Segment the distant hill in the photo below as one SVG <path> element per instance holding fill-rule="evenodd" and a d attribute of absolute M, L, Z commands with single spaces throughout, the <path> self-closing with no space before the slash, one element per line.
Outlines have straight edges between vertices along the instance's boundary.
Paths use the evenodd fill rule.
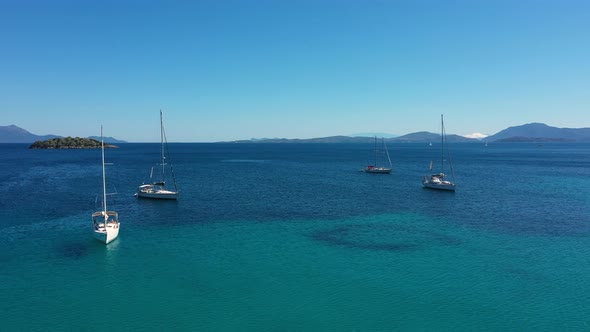
<path fill-rule="evenodd" d="M 31 143 L 40 140 L 45 140 L 60 137 L 55 135 L 37 135 L 30 133 L 30 132 L 15 125 L 10 125 L 8 126 L 0 126 L 0 143 Z"/>
<path fill-rule="evenodd" d="M 517 142 L 522 142 L 526 141 L 535 142 L 548 142 L 552 141 L 557 142 L 590 142 L 590 128 L 560 128 L 554 127 L 541 123 L 531 123 L 523 125 L 510 127 L 486 138 L 486 141 Z"/>
<path fill-rule="evenodd" d="M 432 133 L 425 131 L 420 131 L 422 132 L 417 132 L 404 135 L 394 138 L 393 141 L 400 142 L 431 142 L 440 140 L 440 135 Z"/>
<path fill-rule="evenodd" d="M 360 137 L 338 136 L 331 136 L 327 137 L 304 139 L 297 139 L 275 138 L 258 139 L 244 140 L 232 141 L 232 143 L 367 143 L 374 142 L 374 137 Z"/>
<path fill-rule="evenodd" d="M 116 144 L 124 143 L 128 143 L 128 142 L 124 140 L 120 140 L 112 137 L 103 137 L 105 143 Z M 99 141 L 101 140 L 101 137 L 99 136 L 90 136 L 87 138 L 92 139 Z"/>
<path fill-rule="evenodd" d="M 441 135 L 424 131 L 412 133 L 394 138 L 389 141 L 394 142 L 403 142 L 407 143 L 418 142 L 422 143 L 437 142 L 441 141 Z M 479 142 L 479 140 L 451 134 L 446 136 L 447 142 L 456 143 L 472 143 Z"/>
<path fill-rule="evenodd" d="M 259 139 L 243 140 L 233 141 L 233 143 L 373 143 L 375 139 L 374 137 L 361 137 L 339 136 L 326 137 L 305 139 L 289 139 L 283 138 Z M 411 143 L 415 142 L 422 143 L 437 142 L 441 139 L 440 135 L 427 132 L 418 132 L 416 133 L 409 134 L 394 138 L 387 138 L 384 140 L 388 143 Z M 460 142 L 464 143 L 475 142 L 479 142 L 479 140 L 456 135 L 447 135 L 448 142 Z"/>
<path fill-rule="evenodd" d="M 39 135 L 33 134 L 26 130 L 15 125 L 11 125 L 7 126 L 0 126 L 0 143 L 33 143 L 37 141 L 41 141 L 63 137 L 56 135 Z M 126 143 L 126 141 L 120 140 L 110 137 L 105 137 L 104 139 L 105 143 Z M 93 139 L 100 140 L 100 137 L 92 136 L 87 137 Z"/>
<path fill-rule="evenodd" d="M 531 137 L 513 136 L 515 137 L 511 137 L 502 139 L 500 139 L 493 142 L 535 142 L 539 143 L 550 142 L 574 142 L 576 141 L 571 139 L 549 138 L 542 137 L 538 138 Z"/>
<path fill-rule="evenodd" d="M 388 138 L 392 138 L 400 136 L 396 134 L 383 133 L 373 132 L 367 132 L 363 133 L 358 133 L 350 135 L 347 136 L 356 137 L 367 137 Z"/>

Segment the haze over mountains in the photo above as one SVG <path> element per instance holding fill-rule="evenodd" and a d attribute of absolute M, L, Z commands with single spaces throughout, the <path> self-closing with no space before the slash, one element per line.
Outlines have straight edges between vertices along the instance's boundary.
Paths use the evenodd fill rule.
<path fill-rule="evenodd" d="M 590 142 L 590 128 L 560 128 L 554 127 L 541 123 L 531 123 L 518 126 L 510 127 L 483 139 L 488 142 Z M 344 136 L 331 136 L 318 138 L 302 139 L 271 138 L 230 141 L 236 143 L 369 143 L 374 141 L 374 137 Z M 26 130 L 14 125 L 0 126 L 0 143 L 32 143 L 36 141 L 45 140 L 53 138 L 62 137 L 57 135 L 36 135 L 31 133 Z M 422 131 L 395 137 L 385 138 L 386 142 L 412 143 L 437 142 L 441 139 L 439 134 Z M 481 140 L 462 136 L 449 134 L 447 137 L 448 142 L 466 143 L 482 141 Z M 117 139 L 110 137 L 104 137 L 105 143 L 126 143 L 126 141 Z M 100 137 L 92 136 L 88 137 L 100 140 Z"/>

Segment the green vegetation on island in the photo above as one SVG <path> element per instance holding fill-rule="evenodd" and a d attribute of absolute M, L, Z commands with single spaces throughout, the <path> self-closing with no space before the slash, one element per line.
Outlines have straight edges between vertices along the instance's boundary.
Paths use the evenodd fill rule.
<path fill-rule="evenodd" d="M 74 137 L 75 138 L 69 137 L 61 138 L 55 138 L 42 141 L 37 141 L 28 147 L 31 149 L 78 149 L 101 148 L 101 142 L 95 139 L 88 138 Z M 107 144 L 105 144 L 105 148 L 115 148 L 118 146 Z"/>

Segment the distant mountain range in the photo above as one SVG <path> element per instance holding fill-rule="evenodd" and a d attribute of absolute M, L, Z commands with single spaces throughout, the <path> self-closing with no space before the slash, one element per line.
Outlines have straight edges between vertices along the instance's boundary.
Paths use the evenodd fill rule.
<path fill-rule="evenodd" d="M 42 141 L 57 138 L 63 137 L 64 136 L 52 135 L 37 135 L 33 134 L 26 130 L 15 125 L 11 125 L 7 126 L 0 126 L 0 143 L 33 143 L 37 141 Z M 110 137 L 104 137 L 104 143 L 126 143 L 126 141 L 120 140 Z M 94 136 L 89 136 L 88 138 L 100 140 L 100 137 Z"/>
<path fill-rule="evenodd" d="M 549 142 L 553 141 L 558 142 L 590 142 L 590 128 L 560 128 L 554 127 L 541 123 L 531 123 L 525 125 L 510 127 L 484 139 L 489 142 L 497 141 L 504 142 Z"/>
<path fill-rule="evenodd" d="M 326 137 L 305 139 L 267 138 L 263 139 L 239 140 L 231 142 L 233 143 L 373 143 L 376 137 L 361 137 L 339 136 L 330 136 Z M 418 132 L 392 138 L 384 138 L 385 142 L 389 143 L 393 143 L 436 142 L 440 141 L 441 135 L 428 132 Z M 479 142 L 479 140 L 456 135 L 447 135 L 447 142 Z M 379 137 L 377 138 L 380 140 L 383 138 Z"/>
<path fill-rule="evenodd" d="M 494 135 L 482 139 L 487 142 L 590 142 L 590 128 L 561 128 L 553 127 L 540 123 L 530 123 L 525 125 L 510 127 L 501 131 Z M 331 136 L 327 137 L 307 139 L 287 139 L 283 138 L 263 139 L 241 140 L 232 142 L 239 143 L 347 143 L 369 143 L 374 141 L 374 137 Z M 407 134 L 402 136 L 391 138 L 385 138 L 385 142 L 410 143 L 421 143 L 438 142 L 441 138 L 440 134 L 423 131 Z M 447 141 L 455 143 L 471 143 L 483 141 L 479 139 L 469 138 L 458 135 L 447 135 Z"/>
<path fill-rule="evenodd" d="M 244 140 L 231 141 L 231 143 L 369 143 L 374 141 L 374 137 L 361 137 L 339 136 L 332 136 L 328 137 L 324 137 L 305 139 L 297 139 L 275 138 L 256 139 Z"/>
<path fill-rule="evenodd" d="M 590 142 L 590 128 L 560 128 L 554 127 L 541 123 L 532 123 L 518 126 L 510 127 L 488 137 L 482 140 L 487 142 Z M 318 138 L 302 139 L 270 138 L 230 141 L 233 143 L 370 143 L 374 142 L 374 137 L 343 136 L 331 136 Z M 42 140 L 63 137 L 56 135 L 36 135 L 31 133 L 26 130 L 14 125 L 8 126 L 0 126 L 0 143 L 31 143 Z M 435 143 L 441 140 L 439 134 L 422 131 L 391 138 L 385 138 L 385 142 L 412 143 Z M 463 143 L 480 142 L 481 140 L 455 135 L 447 135 L 448 142 Z M 104 137 L 105 143 L 117 144 L 128 142 L 110 137 Z M 100 140 L 100 137 L 94 136 L 87 137 Z"/>

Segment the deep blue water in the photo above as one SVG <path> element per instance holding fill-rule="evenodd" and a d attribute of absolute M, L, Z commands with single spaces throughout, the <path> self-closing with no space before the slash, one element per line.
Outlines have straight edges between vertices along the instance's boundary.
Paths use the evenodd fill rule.
<path fill-rule="evenodd" d="M 421 144 L 394 144 L 388 147 L 395 168 L 390 176 L 358 172 L 372 156 L 372 144 L 177 144 L 170 144 L 171 159 L 182 196 L 177 203 L 137 199 L 133 195 L 159 157 L 159 144 L 121 144 L 119 149 L 107 149 L 107 191 L 116 193 L 108 205 L 119 212 L 122 225 L 118 240 L 106 246 L 92 239 L 90 215 L 97 206 L 102 187 L 100 150 L 29 150 L 24 144 L 0 144 L 0 265 L 0 320 L 5 330 L 103 330 L 114 325 L 119 329 L 246 330 L 453 330 L 590 330 L 590 285 L 590 144 L 451 144 L 458 188 L 456 194 L 422 189 L 420 180 L 439 149 Z M 109 320 L 99 319 L 108 308 Z"/>

